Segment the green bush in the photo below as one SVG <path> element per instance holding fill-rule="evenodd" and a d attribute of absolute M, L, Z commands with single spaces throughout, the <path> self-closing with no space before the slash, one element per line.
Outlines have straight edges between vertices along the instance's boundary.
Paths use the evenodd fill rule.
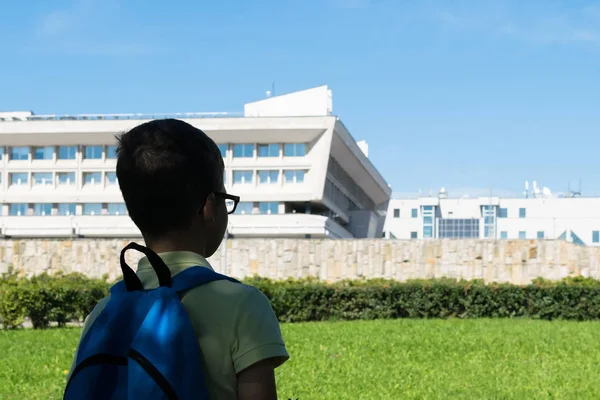
<path fill-rule="evenodd" d="M 457 281 L 449 279 L 427 280 L 400 282 L 380 279 L 368 280 L 350 280 L 328 285 L 314 278 L 298 280 L 275 281 L 256 277 L 247 279 L 244 283 L 257 287 L 269 298 L 275 312 L 282 322 L 295 322 L 333 320 L 360 320 L 406 318 L 515 318 L 587 320 L 600 319 L 600 281 L 587 278 L 569 278 L 559 282 L 537 279 L 528 286 L 520 286 L 505 284 L 485 284 L 481 281 Z M 106 279 L 91 279 L 79 274 L 58 275 L 50 276 L 45 274 L 28 279 L 20 278 L 13 273 L 3 274 L 0 280 L 0 318 L 5 328 L 16 328 L 28 317 L 35 328 L 45 328 L 54 322 L 60 326 L 73 321 L 81 322 L 99 301 L 108 294 L 110 286 Z"/>

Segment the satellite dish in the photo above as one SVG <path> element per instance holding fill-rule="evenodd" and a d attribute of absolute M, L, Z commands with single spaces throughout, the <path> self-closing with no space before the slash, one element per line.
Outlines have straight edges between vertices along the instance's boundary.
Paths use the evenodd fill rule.
<path fill-rule="evenodd" d="M 269 90 L 267 90 L 266 93 L 266 97 L 271 97 L 272 92 Z"/>

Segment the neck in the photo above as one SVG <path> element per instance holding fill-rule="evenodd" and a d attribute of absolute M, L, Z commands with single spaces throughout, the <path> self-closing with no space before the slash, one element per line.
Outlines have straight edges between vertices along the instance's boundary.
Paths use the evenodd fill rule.
<path fill-rule="evenodd" d="M 146 246 L 156 253 L 172 252 L 177 251 L 184 251 L 193 252 L 205 256 L 205 252 L 203 243 L 199 241 L 191 241 L 180 238 L 167 237 L 159 238 L 151 238 L 145 236 L 144 239 Z"/>

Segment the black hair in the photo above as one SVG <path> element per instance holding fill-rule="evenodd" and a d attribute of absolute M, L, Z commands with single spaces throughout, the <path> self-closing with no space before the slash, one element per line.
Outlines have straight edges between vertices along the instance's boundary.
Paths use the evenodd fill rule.
<path fill-rule="evenodd" d="M 171 231 L 189 227 L 193 216 L 202 205 L 209 193 L 221 190 L 224 167 L 222 156 L 215 142 L 202 131 L 183 121 L 174 119 L 162 119 L 144 123 L 117 137 L 117 161 L 116 172 L 120 188 L 130 216 L 142 233 L 156 239 Z"/>

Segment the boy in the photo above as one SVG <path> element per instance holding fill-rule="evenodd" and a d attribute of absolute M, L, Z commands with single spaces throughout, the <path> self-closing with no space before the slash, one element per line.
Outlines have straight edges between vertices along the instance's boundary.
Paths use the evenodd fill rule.
<path fill-rule="evenodd" d="M 159 254 L 174 276 L 189 267 L 200 266 L 212 269 L 206 258 L 214 254 L 223 239 L 228 222 L 228 213 L 234 212 L 236 204 L 230 202 L 228 208 L 223 182 L 224 164 L 218 147 L 204 132 L 180 120 L 168 119 L 147 122 L 118 137 L 117 159 L 117 177 L 130 217 L 142 233 L 146 246 Z M 277 398 L 274 370 L 289 358 L 281 334 L 279 324 L 266 297 L 255 288 L 225 280 L 214 282 L 191 289 L 182 296 L 182 302 L 197 334 L 201 351 L 206 383 L 211 399 L 268 400 Z M 158 278 L 145 256 L 138 264 L 137 274 L 146 289 L 158 287 Z M 108 300 L 104 299 L 87 318 L 82 335 L 83 337 Z"/>

